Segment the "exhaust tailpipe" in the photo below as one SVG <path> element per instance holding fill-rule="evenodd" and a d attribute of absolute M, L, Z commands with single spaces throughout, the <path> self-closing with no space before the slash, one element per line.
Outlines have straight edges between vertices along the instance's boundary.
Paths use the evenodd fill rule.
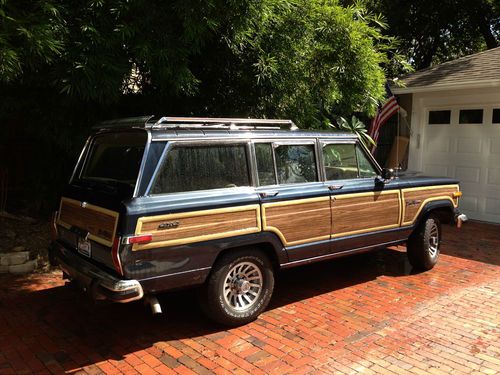
<path fill-rule="evenodd" d="M 162 313 L 162 309 L 160 304 L 158 300 L 155 296 L 147 296 L 145 302 L 149 304 L 151 308 L 153 315 L 161 314 Z"/>

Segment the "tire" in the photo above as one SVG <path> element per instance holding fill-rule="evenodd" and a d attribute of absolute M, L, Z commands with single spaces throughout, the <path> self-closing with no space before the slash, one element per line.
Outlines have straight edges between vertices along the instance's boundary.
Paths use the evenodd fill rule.
<path fill-rule="evenodd" d="M 214 266 L 201 293 L 201 307 L 210 319 L 227 326 L 239 326 L 253 321 L 265 310 L 271 298 L 274 286 L 274 275 L 273 268 L 269 259 L 264 253 L 258 250 L 251 250 L 243 249 L 230 252 L 221 257 Z"/>
<path fill-rule="evenodd" d="M 407 253 L 410 264 L 415 268 L 422 270 L 429 270 L 433 268 L 439 259 L 441 239 L 441 224 L 437 216 L 433 214 L 430 214 L 423 220 L 410 237 L 407 243 Z"/>

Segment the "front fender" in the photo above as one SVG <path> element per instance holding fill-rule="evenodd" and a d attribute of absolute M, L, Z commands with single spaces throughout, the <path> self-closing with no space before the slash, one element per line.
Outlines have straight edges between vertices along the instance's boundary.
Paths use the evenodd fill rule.
<path fill-rule="evenodd" d="M 423 220 L 431 213 L 436 213 L 441 221 L 445 223 L 453 223 L 455 214 L 455 207 L 450 200 L 444 199 L 440 200 L 436 200 L 426 203 L 424 207 L 421 211 L 416 220 L 414 224 L 415 227 L 418 227 Z"/>

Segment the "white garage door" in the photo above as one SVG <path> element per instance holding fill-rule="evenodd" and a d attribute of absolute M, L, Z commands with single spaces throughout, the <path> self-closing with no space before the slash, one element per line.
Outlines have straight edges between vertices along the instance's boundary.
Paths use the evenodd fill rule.
<path fill-rule="evenodd" d="M 422 161 L 422 168 L 424 173 L 429 175 L 454 177 L 460 180 L 463 193 L 460 203 L 461 210 L 472 219 L 500 223 L 500 105 L 486 108 L 476 107 L 468 108 L 463 106 L 453 109 L 426 109 L 424 117 L 426 121 L 424 127 L 422 144 L 423 148 Z"/>

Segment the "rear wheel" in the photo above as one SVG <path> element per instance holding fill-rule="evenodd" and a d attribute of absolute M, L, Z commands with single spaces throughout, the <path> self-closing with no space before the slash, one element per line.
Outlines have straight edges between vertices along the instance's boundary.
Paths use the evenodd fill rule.
<path fill-rule="evenodd" d="M 236 250 L 222 256 L 215 265 L 202 292 L 202 308 L 211 319 L 225 325 L 234 326 L 245 324 L 256 319 L 261 312 L 266 308 L 271 298 L 274 286 L 274 275 L 272 266 L 267 256 L 259 250 Z"/>
<path fill-rule="evenodd" d="M 440 254 L 441 232 L 441 223 L 436 215 L 430 214 L 424 220 L 410 237 L 407 244 L 407 252 L 410 263 L 413 267 L 424 270 L 429 270 L 433 268 L 437 262 Z"/>

